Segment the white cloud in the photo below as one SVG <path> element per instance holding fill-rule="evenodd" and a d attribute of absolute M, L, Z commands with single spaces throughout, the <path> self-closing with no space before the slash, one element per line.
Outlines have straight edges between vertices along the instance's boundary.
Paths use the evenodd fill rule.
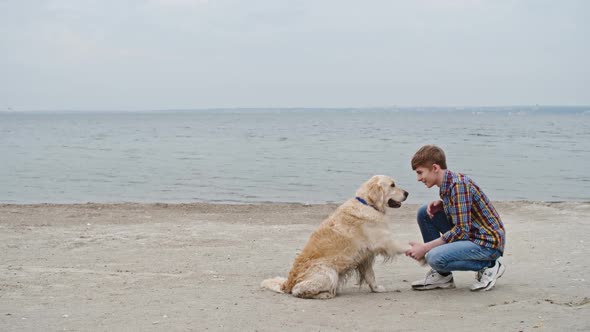
<path fill-rule="evenodd" d="M 209 0 L 150 0 L 149 3 L 153 5 L 166 6 L 172 6 L 191 7 L 203 5 L 207 5 L 209 2 Z"/>
<path fill-rule="evenodd" d="M 76 107 L 98 108 L 131 105 L 137 108 L 244 106 L 321 106 L 486 104 L 537 103 L 590 103 L 590 46 L 586 41 L 590 25 L 587 19 L 588 3 L 584 1 L 553 2 L 545 1 L 494 1 L 438 0 L 404 1 L 377 0 L 367 2 L 351 1 L 221 0 L 217 1 L 183 0 L 42 0 L 35 1 L 0 0 L 0 98 L 19 108 L 59 108 L 76 99 Z M 96 90 L 117 98 L 96 98 Z"/>

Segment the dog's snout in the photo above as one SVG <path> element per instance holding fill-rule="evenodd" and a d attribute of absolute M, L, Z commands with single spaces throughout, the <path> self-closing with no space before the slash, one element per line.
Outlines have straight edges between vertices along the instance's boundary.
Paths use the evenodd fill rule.
<path fill-rule="evenodd" d="M 404 191 L 404 196 L 407 198 L 409 195 L 410 194 L 406 191 Z"/>

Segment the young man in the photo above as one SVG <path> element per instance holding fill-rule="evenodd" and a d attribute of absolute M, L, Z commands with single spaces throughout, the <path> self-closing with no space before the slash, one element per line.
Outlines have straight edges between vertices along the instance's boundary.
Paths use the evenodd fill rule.
<path fill-rule="evenodd" d="M 447 169 L 445 154 L 441 148 L 433 145 L 426 145 L 419 149 L 412 158 L 412 169 L 416 172 L 418 181 L 423 182 L 429 189 L 435 185 L 440 188 L 440 200 L 434 201 L 420 208 L 417 214 L 418 223 L 424 243 L 410 242 L 411 248 L 406 251 L 406 255 L 418 260 L 424 259 L 431 269 L 424 278 L 412 283 L 412 288 L 416 290 L 427 290 L 439 288 L 455 288 L 452 271 L 478 271 L 475 282 L 471 287 L 471 291 L 490 290 L 505 271 L 505 267 L 497 260 L 503 253 L 505 242 L 505 230 L 499 215 L 487 197 L 475 182 L 466 175 L 455 173 Z"/>

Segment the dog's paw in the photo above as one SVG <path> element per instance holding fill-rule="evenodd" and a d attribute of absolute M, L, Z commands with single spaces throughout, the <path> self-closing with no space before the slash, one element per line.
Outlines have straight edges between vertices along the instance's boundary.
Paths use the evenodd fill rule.
<path fill-rule="evenodd" d="M 384 286 L 380 285 L 377 285 L 372 288 L 372 292 L 379 293 L 387 292 L 387 290 Z"/>

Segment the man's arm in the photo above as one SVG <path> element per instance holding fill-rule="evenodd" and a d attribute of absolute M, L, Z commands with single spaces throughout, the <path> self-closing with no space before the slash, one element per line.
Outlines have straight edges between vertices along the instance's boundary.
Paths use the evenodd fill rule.
<path fill-rule="evenodd" d="M 453 228 L 442 235 L 442 239 L 447 243 L 448 243 L 460 240 L 469 240 L 468 234 L 471 227 L 471 209 L 472 197 L 469 186 L 465 183 L 455 183 L 451 188 L 451 196 L 450 198 L 451 204 L 448 209 L 454 225 Z"/>
<path fill-rule="evenodd" d="M 421 260 L 425 255 L 428 252 L 432 249 L 436 247 L 446 243 L 442 238 L 439 238 L 424 244 L 417 242 L 410 242 L 411 248 L 406 250 L 405 254 L 417 260 Z"/>
<path fill-rule="evenodd" d="M 469 240 L 468 232 L 471 226 L 471 202 L 472 200 L 471 193 L 467 184 L 463 183 L 455 183 L 451 189 L 451 196 L 450 198 L 451 204 L 448 209 L 454 225 L 451 229 L 445 233 L 439 238 L 424 244 L 417 242 L 410 242 L 411 248 L 406 251 L 406 256 L 409 256 L 417 260 L 420 260 L 432 249 L 443 244 L 461 240 Z"/>

